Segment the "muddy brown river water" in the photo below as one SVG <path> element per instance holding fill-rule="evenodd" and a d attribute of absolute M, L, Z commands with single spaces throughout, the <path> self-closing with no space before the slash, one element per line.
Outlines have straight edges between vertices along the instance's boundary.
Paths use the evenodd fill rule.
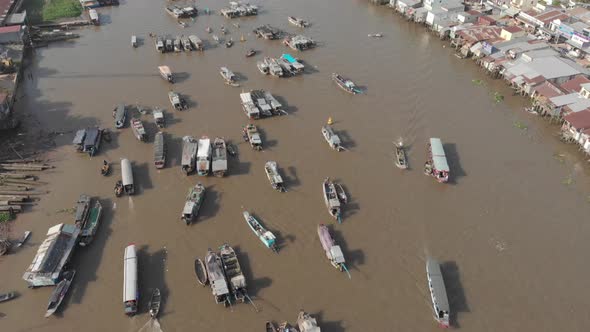
<path fill-rule="evenodd" d="M 0 331 L 139 331 L 148 322 L 147 305 L 151 287 L 161 288 L 163 300 L 159 322 L 163 331 L 262 331 L 266 320 L 294 322 L 300 307 L 317 317 L 323 331 L 438 331 L 431 312 L 424 265 L 427 254 L 443 262 L 454 327 L 467 331 L 588 331 L 590 327 L 587 254 L 590 250 L 588 168 L 574 147 L 561 144 L 554 136 L 558 129 L 522 111 L 524 100 L 513 97 L 501 82 L 490 80 L 471 63 L 454 57 L 451 49 L 420 27 L 404 21 L 384 7 L 370 7 L 363 1 L 258 1 L 262 9 L 259 17 L 231 20 L 240 24 L 239 29 L 218 15 L 200 16 L 184 30 L 162 10 L 164 3 L 131 0 L 113 8 L 99 9 L 103 26 L 81 30 L 81 39 L 36 50 L 31 71 L 34 77 L 24 83 L 17 109 L 31 114 L 28 124 L 37 130 L 70 132 L 91 124 L 114 129 L 110 110 L 119 102 L 166 107 L 169 150 L 167 168 L 157 171 L 153 165 L 152 144 L 137 142 L 129 128 L 118 131 L 94 158 L 72 152 L 72 132 L 59 137 L 49 155 L 57 169 L 41 175 L 50 191 L 30 212 L 20 215 L 13 229 L 15 238 L 25 230 L 34 231 L 30 241 L 19 252 L 0 258 L 0 291 L 19 291 L 19 299 L 0 304 Z M 21 278 L 50 225 L 73 222 L 72 215 L 56 211 L 72 207 L 81 192 L 100 198 L 106 208 L 97 237 L 90 247 L 78 249 L 70 264 L 78 270 L 72 289 L 56 317 L 42 318 L 51 288 L 29 289 Z M 197 284 L 193 270 L 193 259 L 226 242 L 236 248 L 258 311 L 248 304 L 239 304 L 230 309 L 214 303 L 210 290 Z M 299 30 L 287 23 L 287 15 L 302 16 L 313 24 L 303 32 L 318 41 L 318 48 L 297 54 L 310 69 L 302 76 L 282 80 L 260 75 L 255 63 L 261 56 L 278 56 L 288 50 L 278 41 L 257 40 L 249 31 L 266 22 L 293 33 Z M 180 171 L 181 136 L 224 136 L 238 145 L 239 158 L 231 160 L 226 178 L 184 176 Z M 289 115 L 256 121 L 266 142 L 264 152 L 257 152 L 241 141 L 241 127 L 249 122 L 239 104 L 239 91 L 260 88 L 269 90 L 287 104 Z M 129 319 L 122 313 L 123 249 L 131 241 L 139 247 L 140 314 Z M 197 34 L 209 44 L 204 53 L 162 55 L 156 52 L 148 33 Z M 452 183 L 443 186 L 422 173 L 428 137 L 441 137 L 449 159 Z M 137 196 L 113 198 L 112 187 L 121 172 L 117 165 L 109 178 L 98 175 L 102 158 L 118 163 L 123 156 L 133 161 Z M 321 194 L 321 181 L 328 175 L 342 182 L 351 196 L 340 225 L 328 216 Z M 335 270 L 326 260 L 316 233 L 317 223 L 328 223 L 343 249 L 353 279 Z M 207 196 L 197 222 L 187 227 L 179 219 L 186 191 L 199 180 L 207 186 Z M 279 238 L 282 249 L 276 256 L 250 232 L 240 213 L 245 209 L 256 214 Z M 170 110 L 167 95 L 170 86 L 157 75 L 157 65 L 168 65 L 181 76 L 174 89 L 188 96 L 192 107 L 183 113 Z M 288 193 L 273 192 L 264 174 L 264 162 L 277 160 L 287 184 Z M 319 130 L 329 116 L 349 151 L 338 153 L 329 149 Z M 392 162 L 392 142 L 401 136 L 409 146 L 410 171 L 399 171 Z M 329 77 L 333 71 L 352 77 L 367 93 L 352 97 L 336 87 Z M 206 26 L 218 30 L 224 24 L 236 43 L 232 48 L 214 47 Z M 217 69 L 226 65 L 242 78 L 242 88 L 224 86 Z M 200 8 L 219 9 L 224 3 L 210 0 L 197 3 Z M 144 42 L 137 50 L 130 47 L 130 35 L 137 34 Z M 243 57 L 249 47 L 262 51 L 254 58 Z M 503 103 L 493 101 L 494 90 L 507 96 Z M 150 134 L 156 132 L 149 116 L 143 116 Z M 367 38 L 368 33 L 383 32 L 383 39 Z M 473 84 L 472 79 L 483 79 L 484 87 Z M 238 41 L 243 32 L 248 41 Z"/>

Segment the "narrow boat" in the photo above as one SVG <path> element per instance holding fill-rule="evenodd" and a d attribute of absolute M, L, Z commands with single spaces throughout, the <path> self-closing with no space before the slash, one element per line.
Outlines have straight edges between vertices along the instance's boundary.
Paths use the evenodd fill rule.
<path fill-rule="evenodd" d="M 228 282 L 230 292 L 236 301 L 246 302 L 245 300 L 248 296 L 246 286 L 247 288 L 246 280 L 241 268 L 236 254 L 233 248 L 226 243 L 219 248 L 223 269 Z"/>
<path fill-rule="evenodd" d="M 338 74 L 334 73 L 332 75 L 332 80 L 341 88 L 345 91 L 352 94 L 358 94 L 362 92 L 356 85 L 353 81 Z"/>
<path fill-rule="evenodd" d="M 17 248 L 22 246 L 28 239 L 30 237 L 31 231 L 25 231 L 23 235 L 19 241 L 17 242 L 16 246 Z"/>
<path fill-rule="evenodd" d="M 113 111 L 113 117 L 115 121 L 115 125 L 117 129 L 122 129 L 125 125 L 127 113 L 127 109 L 125 105 L 123 104 L 119 104 Z"/>
<path fill-rule="evenodd" d="M 103 160 L 103 163 L 100 171 L 101 175 L 106 176 L 108 176 L 110 172 L 110 164 L 105 160 Z"/>
<path fill-rule="evenodd" d="M 430 138 L 428 146 L 428 152 L 429 158 L 425 164 L 424 170 L 424 174 L 433 176 L 439 183 L 444 183 L 448 182 L 449 178 L 449 167 L 441 140 L 438 138 Z"/>
<path fill-rule="evenodd" d="M 435 260 L 431 258 L 428 258 L 426 264 L 427 279 L 432 302 L 434 318 L 441 326 L 445 328 L 449 327 L 450 323 L 449 324 L 450 310 L 446 289 L 439 263 Z"/>
<path fill-rule="evenodd" d="M 322 186 L 324 199 L 329 212 L 332 216 L 340 222 L 341 218 L 341 205 L 333 182 L 332 182 L 328 176 L 324 181 Z"/>
<path fill-rule="evenodd" d="M 257 51 L 253 49 L 249 49 L 246 53 L 245 57 L 246 56 L 247 57 L 251 57 L 255 55 L 256 55 Z"/>
<path fill-rule="evenodd" d="M 208 282 L 207 272 L 204 264 L 202 260 L 200 259 L 196 259 L 194 263 L 195 274 L 198 282 L 203 286 L 206 286 Z"/>
<path fill-rule="evenodd" d="M 152 113 L 154 120 L 155 123 L 158 128 L 164 128 L 165 126 L 165 121 L 164 112 L 162 109 L 156 108 L 152 111 Z"/>
<path fill-rule="evenodd" d="M 134 315 L 137 311 L 139 296 L 139 291 L 137 285 L 137 261 L 136 248 L 135 244 L 130 244 L 125 248 L 124 257 L 124 286 L 123 295 L 124 311 L 126 315 L 130 316 Z"/>
<path fill-rule="evenodd" d="M 223 177 L 227 171 L 228 167 L 227 158 L 227 148 L 226 143 L 224 139 L 217 136 L 214 141 L 212 151 L 212 155 L 211 170 L 214 176 L 219 177 Z"/>
<path fill-rule="evenodd" d="M 319 224 L 317 230 L 317 232 L 321 243 L 327 257 L 332 265 L 339 270 L 342 271 L 346 270 L 345 264 L 345 260 L 340 246 L 336 245 L 334 240 L 331 235 L 327 226 L 323 224 Z"/>
<path fill-rule="evenodd" d="M 266 332 L 276 332 L 278 331 L 277 328 L 273 322 L 267 321 L 265 325 Z"/>
<path fill-rule="evenodd" d="M 243 215 L 248 225 L 255 234 L 265 246 L 275 252 L 278 252 L 278 249 L 276 245 L 276 238 L 273 233 L 265 229 L 256 218 L 255 218 L 246 211 L 244 210 Z"/>
<path fill-rule="evenodd" d="M 133 175 L 131 162 L 127 159 L 125 158 L 121 160 L 121 167 L 122 181 L 123 191 L 128 195 L 133 195 L 135 191 Z"/>
<path fill-rule="evenodd" d="M 207 275 L 212 292 L 216 303 L 224 303 L 226 306 L 230 304 L 229 301 L 229 290 L 227 281 L 223 270 L 222 263 L 221 259 L 218 254 L 214 252 L 209 248 L 205 258 L 205 264 L 207 272 Z"/>
<path fill-rule="evenodd" d="M 193 50 L 193 47 L 189 37 L 185 36 L 184 35 L 181 39 L 181 41 L 184 51 L 189 52 Z"/>
<path fill-rule="evenodd" d="M 408 167 L 406 155 L 404 147 L 402 142 L 401 141 L 396 144 L 395 145 L 395 153 L 396 157 L 395 162 L 396 166 L 401 169 L 407 169 Z"/>
<path fill-rule="evenodd" d="M 202 51 L 203 49 L 203 43 L 201 39 L 195 35 L 189 35 L 189 37 L 188 37 L 192 45 L 192 46 L 195 50 Z"/>
<path fill-rule="evenodd" d="M 348 200 L 346 193 L 343 188 L 340 184 L 335 184 L 336 193 L 341 204 L 347 204 Z"/>
<path fill-rule="evenodd" d="M 254 150 L 261 151 L 262 149 L 262 141 L 261 137 L 257 128 L 254 124 L 248 124 L 245 128 L 244 126 L 243 132 L 244 140 L 248 142 Z"/>
<path fill-rule="evenodd" d="M 229 143 L 227 145 L 227 153 L 232 157 L 237 155 L 237 149 L 233 144 Z"/>
<path fill-rule="evenodd" d="M 193 172 L 195 169 L 196 158 L 198 146 L 198 142 L 194 137 L 190 136 L 183 136 L 183 148 L 181 164 L 182 171 L 187 175 Z"/>
<path fill-rule="evenodd" d="M 144 142 L 147 140 L 147 135 L 144 127 L 141 120 L 137 118 L 133 118 L 131 121 L 131 125 L 132 131 L 134 135 L 139 141 Z"/>
<path fill-rule="evenodd" d="M 257 61 L 257 67 L 260 72 L 265 75 L 268 75 L 270 70 L 269 65 L 265 62 L 267 61 L 262 60 L 261 61 Z"/>
<path fill-rule="evenodd" d="M 137 46 L 137 37 L 134 35 L 132 35 L 131 38 L 131 46 L 134 48 L 138 47 Z"/>
<path fill-rule="evenodd" d="M 233 46 L 233 40 L 230 38 L 225 44 L 226 48 L 229 48 Z"/>
<path fill-rule="evenodd" d="M 240 86 L 236 81 L 237 78 L 235 74 L 230 70 L 226 67 L 221 67 L 220 70 L 220 74 L 223 78 L 226 84 L 234 87 L 238 87 Z"/>
<path fill-rule="evenodd" d="M 175 109 L 179 111 L 187 109 L 187 105 L 185 100 L 177 93 L 173 91 L 169 91 L 168 94 L 169 100 L 172 105 Z"/>
<path fill-rule="evenodd" d="M 299 328 L 299 332 L 320 332 L 320 328 L 318 327 L 316 319 L 311 316 L 307 313 L 305 311 L 301 310 L 298 315 L 297 323 Z"/>
<path fill-rule="evenodd" d="M 205 196 L 205 187 L 201 183 L 197 183 L 195 186 L 190 189 L 187 195 L 181 218 L 188 226 L 192 221 L 198 214 Z"/>
<path fill-rule="evenodd" d="M 286 190 L 284 186 L 283 180 L 278 171 L 277 163 L 274 161 L 268 161 L 265 165 L 265 171 L 268 178 L 271 184 L 272 188 L 280 192 L 286 192 Z"/>
<path fill-rule="evenodd" d="M 154 145 L 154 164 L 157 169 L 161 169 L 165 166 L 167 150 L 165 142 L 163 132 L 159 132 L 155 134 Z"/>
<path fill-rule="evenodd" d="M 383 35 L 382 33 L 375 33 L 371 34 L 368 34 L 368 37 L 376 38 L 380 38 L 384 36 Z"/>
<path fill-rule="evenodd" d="M 16 297 L 16 293 L 12 292 L 8 292 L 10 293 L 0 294 L 0 303 L 8 301 Z"/>
<path fill-rule="evenodd" d="M 197 167 L 197 174 L 200 176 L 206 176 L 209 174 L 211 166 L 211 154 L 212 150 L 211 145 L 211 140 L 207 136 L 203 136 L 198 140 L 197 161 L 196 159 Z"/>
<path fill-rule="evenodd" d="M 172 73 L 169 67 L 167 66 L 159 66 L 158 69 L 160 74 L 163 79 L 171 83 L 174 83 L 174 81 Z"/>
<path fill-rule="evenodd" d="M 68 271 L 63 274 L 63 279 L 59 282 L 49 298 L 49 301 L 45 315 L 46 318 L 54 314 L 62 302 L 69 289 L 76 272 L 75 270 L 71 270 L 73 271 Z"/>
<path fill-rule="evenodd" d="M 90 206 L 91 200 L 90 196 L 85 194 L 81 194 L 76 202 L 75 210 L 74 215 L 74 220 L 77 227 L 82 228 L 84 224 L 88 218 L 90 211 Z"/>
<path fill-rule="evenodd" d="M 344 149 L 342 145 L 341 141 L 339 137 L 334 131 L 330 125 L 324 125 L 321 130 L 323 136 L 331 148 L 337 151 L 343 151 Z"/>
<path fill-rule="evenodd" d="M 121 197 L 123 193 L 123 185 L 121 180 L 118 180 L 115 185 L 114 190 L 114 194 L 115 192 L 116 197 Z"/>
<path fill-rule="evenodd" d="M 155 43 L 156 50 L 161 53 L 165 52 L 166 50 L 165 46 L 164 41 L 161 37 L 157 37 Z"/>
<path fill-rule="evenodd" d="M 304 28 L 309 26 L 309 23 L 303 19 L 292 16 L 288 16 L 288 19 L 289 23 L 301 28 Z"/>
<path fill-rule="evenodd" d="M 174 40 L 174 51 L 177 52 L 181 52 L 182 50 L 181 39 L 178 35 Z"/>
<path fill-rule="evenodd" d="M 159 313 L 161 302 L 161 294 L 159 289 L 155 288 L 152 293 L 149 303 L 149 313 L 152 318 L 157 318 L 158 313 Z"/>
<path fill-rule="evenodd" d="M 102 215 L 102 206 L 99 200 L 96 200 L 93 207 L 89 209 L 88 217 L 83 225 L 79 234 L 79 246 L 87 246 L 92 242 L 100 223 L 100 219 Z"/>

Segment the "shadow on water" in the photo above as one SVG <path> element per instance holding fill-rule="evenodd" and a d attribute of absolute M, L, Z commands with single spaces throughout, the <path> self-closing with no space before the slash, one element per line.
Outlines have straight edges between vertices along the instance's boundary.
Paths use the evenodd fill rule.
<path fill-rule="evenodd" d="M 135 185 L 136 195 L 140 195 L 144 193 L 145 190 L 153 189 L 153 184 L 150 176 L 149 169 L 149 164 L 146 162 L 139 164 L 133 161 L 132 166 L 134 183 Z"/>
<path fill-rule="evenodd" d="M 266 131 L 260 127 L 257 127 L 261 139 L 263 143 L 263 147 L 264 149 L 268 149 L 270 150 L 278 144 L 278 140 L 274 139 L 273 140 L 269 140 L 267 136 Z"/>
<path fill-rule="evenodd" d="M 117 150 L 119 147 L 119 138 L 121 133 L 122 132 L 109 129 L 107 129 L 109 134 L 105 134 L 110 137 L 110 141 L 106 141 L 105 136 L 103 136 L 99 151 L 98 152 L 98 156 L 103 155 L 107 157 L 108 157 L 108 152 L 112 150 Z"/>
<path fill-rule="evenodd" d="M 236 77 L 238 82 L 240 83 L 244 83 L 248 81 L 249 80 L 248 76 L 244 74 L 241 72 L 234 72 L 234 73 Z"/>
<path fill-rule="evenodd" d="M 174 73 L 174 83 L 181 83 L 187 81 L 191 77 L 190 73 L 186 72 L 177 72 L 179 73 Z"/>
<path fill-rule="evenodd" d="M 76 248 L 74 255 L 71 260 L 70 265 L 76 272 L 70 291 L 61 305 L 58 313 L 67 308 L 67 304 L 71 301 L 78 304 L 82 303 L 86 291 L 90 283 L 99 281 L 97 274 L 97 270 L 102 261 L 103 252 L 107 242 L 113 232 L 111 226 L 114 218 L 113 203 L 112 199 L 100 199 L 103 208 L 99 226 L 93 240 L 88 246 Z M 122 264 L 122 262 L 106 262 L 110 264 Z"/>
<path fill-rule="evenodd" d="M 288 166 L 285 171 L 279 172 L 283 174 L 283 178 L 285 185 L 288 189 L 289 190 L 296 187 L 300 186 L 301 182 L 296 169 L 294 166 Z"/>
<path fill-rule="evenodd" d="M 350 192 L 347 188 L 341 181 L 340 179 L 334 179 L 334 183 L 340 184 L 340 185 L 344 191 L 347 197 L 347 203 L 342 205 L 342 218 L 345 219 L 354 215 L 360 210 L 360 205 L 354 201 L 354 196 L 351 196 Z"/>
<path fill-rule="evenodd" d="M 214 185 L 206 187 L 205 196 L 197 218 L 194 219 L 192 223 L 193 224 L 200 222 L 204 222 L 213 217 L 219 212 L 220 206 L 221 193 L 216 190 Z"/>
<path fill-rule="evenodd" d="M 328 229 L 329 228 L 335 242 L 341 248 L 345 258 L 347 267 L 354 268 L 352 269 L 358 270 L 358 266 L 363 265 L 365 261 L 365 255 L 363 251 L 359 249 L 352 250 L 348 248 L 348 247 L 341 231 L 335 229 L 332 225 L 328 225 Z"/>
<path fill-rule="evenodd" d="M 470 310 L 465 296 L 464 289 L 461 282 L 459 269 L 457 263 L 453 261 L 441 263 L 441 269 L 448 296 L 449 304 L 451 313 L 450 316 L 450 322 L 452 326 L 459 328 L 458 315 L 460 313 L 465 313 L 470 312 Z"/>
<path fill-rule="evenodd" d="M 314 313 L 310 313 L 311 316 L 317 320 L 318 325 L 321 329 L 322 331 L 329 332 L 344 332 L 345 330 L 344 326 L 342 321 L 324 321 L 323 316 L 323 311 L 319 311 L 321 312 Z"/>
<path fill-rule="evenodd" d="M 356 147 L 356 142 L 354 141 L 346 130 L 339 130 L 335 133 L 340 137 L 342 144 L 342 146 L 346 148 L 347 149 L 352 149 Z"/>
<path fill-rule="evenodd" d="M 228 171 L 227 175 L 230 176 L 246 175 L 250 173 L 251 163 L 252 162 L 244 162 L 240 161 L 240 156 L 238 153 L 235 157 L 231 157 L 231 159 L 228 159 Z"/>
<path fill-rule="evenodd" d="M 298 108 L 289 104 L 284 97 L 275 95 L 273 93 L 273 95 L 278 102 L 283 106 L 282 109 L 288 114 L 292 114 L 297 112 L 298 110 Z"/>
<path fill-rule="evenodd" d="M 249 257 L 245 252 L 241 251 L 239 246 L 235 246 L 237 247 L 233 247 L 235 251 L 240 264 L 242 270 L 247 281 L 248 296 L 254 298 L 260 290 L 269 287 L 272 283 L 272 279 L 265 277 L 254 279 L 254 276 L 252 272 Z"/>
<path fill-rule="evenodd" d="M 165 132 L 164 135 L 164 140 L 166 144 L 167 153 L 166 154 L 166 168 L 179 167 L 178 172 L 181 172 L 180 168 L 182 160 L 182 149 L 183 144 L 182 137 L 174 136 L 172 134 Z"/>
<path fill-rule="evenodd" d="M 454 184 L 458 184 L 460 178 L 467 176 L 467 175 L 461 165 L 459 155 L 457 151 L 456 144 L 452 143 L 443 144 L 444 151 L 448 161 L 450 172 L 450 176 L 449 183 Z"/>
<path fill-rule="evenodd" d="M 164 111 L 165 127 L 166 128 L 171 126 L 175 124 L 181 123 L 182 121 L 181 119 L 175 116 L 176 112 L 174 109 L 170 109 L 170 111 Z"/>
<path fill-rule="evenodd" d="M 138 306 L 138 312 L 147 312 L 149 307 L 149 302 L 154 288 L 160 288 L 161 300 L 159 316 L 160 318 L 166 314 L 165 310 L 165 306 L 169 291 L 165 281 L 165 277 L 167 254 L 167 250 L 163 248 L 156 251 L 150 254 L 148 251 L 149 246 L 142 246 L 137 250 L 138 264 L 138 274 L 140 277 L 138 280 L 138 287 L 140 295 Z"/>

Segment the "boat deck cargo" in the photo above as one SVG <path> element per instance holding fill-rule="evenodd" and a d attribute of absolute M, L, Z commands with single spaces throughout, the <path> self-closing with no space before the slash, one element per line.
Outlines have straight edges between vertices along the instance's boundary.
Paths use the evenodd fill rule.
<path fill-rule="evenodd" d="M 302 51 L 315 47 L 316 43 L 311 38 L 301 35 L 298 35 L 294 36 L 290 36 L 284 39 L 283 43 L 287 46 L 294 50 L 301 51 Z"/>
<path fill-rule="evenodd" d="M 223 265 L 223 269 L 229 285 L 230 292 L 234 297 L 236 301 L 244 302 L 247 296 L 247 289 L 246 291 L 247 283 L 236 254 L 233 248 L 227 244 L 225 244 L 220 247 L 220 255 Z"/>
<path fill-rule="evenodd" d="M 449 327 L 450 309 L 445 285 L 439 263 L 435 260 L 431 258 L 428 258 L 426 265 L 427 276 L 435 320 L 444 327 Z"/>
<path fill-rule="evenodd" d="M 203 43 L 201 39 L 198 36 L 194 35 L 189 35 L 188 38 L 192 45 L 195 50 L 202 51 L 203 49 Z"/>
<path fill-rule="evenodd" d="M 183 136 L 183 148 L 181 164 L 182 170 L 187 175 L 194 171 L 195 169 L 196 158 L 198 146 L 198 142 L 194 137 L 190 136 Z"/>
<path fill-rule="evenodd" d="M 256 5 L 252 5 L 248 3 L 236 2 L 230 2 L 229 6 L 221 9 L 220 14 L 227 18 L 232 18 L 249 16 L 253 16 L 258 14 L 258 8 Z"/>
<path fill-rule="evenodd" d="M 213 175 L 219 177 L 223 177 L 228 170 L 226 142 L 222 138 L 216 137 L 213 144 L 212 155 L 212 160 L 211 167 Z"/>
<path fill-rule="evenodd" d="M 89 128 L 78 130 L 73 141 L 73 144 L 78 152 L 83 152 L 87 153 L 91 156 L 93 156 L 98 152 L 100 145 L 102 137 L 102 130 L 97 127 L 89 127 Z"/>
<path fill-rule="evenodd" d="M 215 299 L 216 303 L 223 303 L 227 305 L 229 300 L 228 297 L 230 292 L 229 291 L 228 284 L 222 267 L 222 263 L 221 259 L 218 254 L 209 249 L 206 255 L 205 260 L 205 264 L 210 285 L 213 294 Z"/>
<path fill-rule="evenodd" d="M 211 141 L 207 136 L 203 136 L 198 142 L 197 159 L 197 173 L 201 176 L 205 176 L 209 174 L 211 161 Z"/>
<path fill-rule="evenodd" d="M 125 314 L 130 315 L 134 315 L 137 311 L 139 293 L 137 285 L 137 262 L 136 247 L 134 244 L 130 244 L 125 248 L 124 259 L 124 280 L 123 301 Z"/>
<path fill-rule="evenodd" d="M 275 40 L 280 38 L 284 35 L 283 31 L 267 24 L 266 25 L 260 26 L 253 30 L 253 33 L 258 37 L 269 40 Z"/>
<path fill-rule="evenodd" d="M 30 287 L 51 286 L 55 285 L 59 282 L 64 266 L 69 260 L 78 241 L 78 236 L 81 230 L 74 225 L 63 224 L 59 224 L 52 227 L 48 230 L 46 239 L 41 244 L 31 264 L 24 273 L 23 278 Z"/>
<path fill-rule="evenodd" d="M 163 133 L 159 132 L 155 134 L 154 145 L 154 164 L 156 168 L 160 169 L 164 168 L 166 159 L 166 146 Z"/>
<path fill-rule="evenodd" d="M 322 246 L 328 259 L 333 266 L 341 271 L 344 271 L 344 266 L 345 260 L 340 246 L 336 245 L 334 240 L 331 235 L 326 225 L 320 224 L 318 227 L 317 232 Z"/>
<path fill-rule="evenodd" d="M 433 176 L 438 182 L 443 183 L 448 182 L 450 170 L 448 165 L 447 160 L 443 146 L 442 141 L 438 138 L 430 138 L 428 146 L 428 150 L 429 158 L 425 165 L 425 174 Z"/>

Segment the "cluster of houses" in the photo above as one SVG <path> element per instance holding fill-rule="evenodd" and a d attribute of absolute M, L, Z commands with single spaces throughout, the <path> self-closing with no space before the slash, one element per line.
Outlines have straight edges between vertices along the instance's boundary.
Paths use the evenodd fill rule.
<path fill-rule="evenodd" d="M 551 0 L 491 0 L 485 1 L 439 0 L 390 0 L 388 6 L 409 20 L 424 25 L 443 40 L 449 40 L 458 58 L 471 58 L 492 77 L 502 79 L 518 93 L 531 99 L 531 107 L 527 110 L 537 113 L 562 124 L 562 140 L 579 144 L 581 150 L 590 156 L 590 78 L 590 10 L 575 3 L 555 3 Z"/>

